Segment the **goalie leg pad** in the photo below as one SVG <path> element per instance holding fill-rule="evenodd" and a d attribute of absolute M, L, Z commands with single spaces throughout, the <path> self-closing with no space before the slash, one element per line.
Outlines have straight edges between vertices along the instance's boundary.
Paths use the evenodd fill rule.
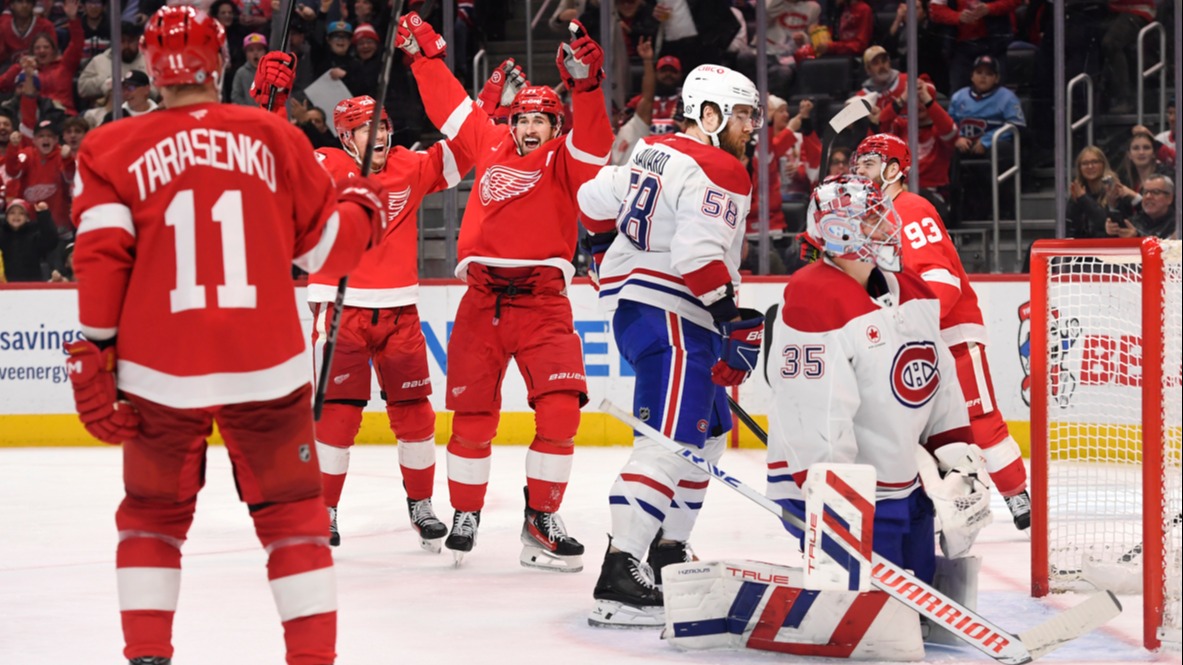
<path fill-rule="evenodd" d="M 884 660 L 915 661 L 924 657 L 917 613 L 898 603 L 891 603 L 884 592 L 822 591 L 804 590 L 802 569 L 750 561 L 734 560 L 717 562 L 693 562 L 666 567 L 665 590 L 666 624 L 664 638 L 676 647 L 688 649 L 748 648 L 800 655 Z"/>
<path fill-rule="evenodd" d="M 936 560 L 933 586 L 952 600 L 971 610 L 977 610 L 978 588 L 978 581 L 982 558 L 975 556 L 965 557 L 954 559 L 938 556 Z M 930 643 L 957 646 L 963 645 L 963 640 L 939 625 L 930 624 L 928 633 L 925 637 L 925 641 Z"/>
<path fill-rule="evenodd" d="M 803 488 L 806 497 L 805 574 L 804 584 L 807 589 L 868 591 L 870 587 L 870 574 L 875 512 L 876 473 L 873 466 L 858 464 L 824 464 L 811 465 Z M 857 544 L 860 557 L 852 557 L 836 543 L 835 538 Z"/>
<path fill-rule="evenodd" d="M 679 458 L 670 454 L 657 444 L 644 437 L 639 437 L 634 442 L 632 454 L 611 488 L 609 498 L 611 512 L 613 545 L 639 559 L 643 559 L 653 538 L 667 517 L 677 481 L 685 474 L 683 467 L 689 466 Z"/>

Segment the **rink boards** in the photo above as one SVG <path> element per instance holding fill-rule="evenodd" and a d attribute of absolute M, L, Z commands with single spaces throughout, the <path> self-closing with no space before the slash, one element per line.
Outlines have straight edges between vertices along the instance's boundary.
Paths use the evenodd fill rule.
<path fill-rule="evenodd" d="M 71 286 L 19 288 L 0 287 L 0 431 L 0 445 L 84 445 L 93 443 L 78 424 L 65 371 L 61 343 L 78 335 L 76 290 Z M 1029 287 L 1025 276 L 978 276 L 974 280 L 989 334 L 988 358 L 995 383 L 997 403 L 1025 452 L 1028 440 L 1027 349 Z M 581 336 L 591 405 L 606 397 L 623 406 L 631 404 L 633 374 L 616 350 L 606 317 L 598 310 L 596 292 L 586 280 L 579 280 L 569 288 L 576 333 Z M 451 280 L 428 280 L 420 288 L 419 312 L 428 349 L 434 391 L 432 402 L 438 413 L 436 438 L 442 444 L 450 435 L 451 417 L 444 407 L 447 361 L 447 340 L 464 286 Z M 533 438 L 533 417 L 527 405 L 525 385 L 515 368 L 508 371 L 503 391 L 503 411 L 496 443 L 525 444 Z M 581 445 L 618 445 L 630 442 L 629 430 L 613 419 L 588 407 L 584 412 L 577 443 Z M 741 306 L 763 310 L 781 299 L 784 278 L 751 278 L 740 291 Z M 376 380 L 358 442 L 393 443 Z M 762 423 L 769 403 L 769 389 L 762 379 L 756 376 L 738 389 L 737 400 Z M 311 330 L 311 313 L 305 305 L 303 287 L 293 291 L 305 330 Z M 758 446 L 756 439 L 744 430 L 733 438 L 733 445 Z"/>

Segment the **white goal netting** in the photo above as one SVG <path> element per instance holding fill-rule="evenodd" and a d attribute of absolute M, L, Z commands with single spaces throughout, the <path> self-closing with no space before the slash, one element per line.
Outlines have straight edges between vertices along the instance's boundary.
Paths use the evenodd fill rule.
<path fill-rule="evenodd" d="M 1048 587 L 1055 592 L 1099 587 L 1126 593 L 1145 592 L 1151 600 L 1161 592 L 1161 639 L 1178 644 L 1180 632 L 1180 567 L 1181 503 L 1180 436 L 1183 429 L 1183 339 L 1180 242 L 1161 241 L 1162 279 L 1144 263 L 1144 250 L 1126 243 L 1124 252 L 1092 248 L 1073 251 L 1062 246 L 1040 260 L 1046 261 L 1046 280 L 1031 287 L 1046 291 L 1046 343 L 1047 385 L 1043 394 L 1046 423 L 1037 423 L 1033 406 L 1033 439 L 1046 437 L 1046 466 L 1033 462 L 1033 474 L 1046 474 L 1046 497 L 1036 497 L 1036 509 L 1046 515 L 1047 543 L 1033 541 L 1033 547 L 1046 549 Z M 1161 309 L 1161 323 L 1152 330 L 1143 330 L 1143 308 Z M 1144 399 L 1153 399 L 1158 418 L 1143 412 Z M 1152 349 L 1161 340 L 1161 356 Z M 1151 577 L 1142 583 L 1146 566 Z"/>

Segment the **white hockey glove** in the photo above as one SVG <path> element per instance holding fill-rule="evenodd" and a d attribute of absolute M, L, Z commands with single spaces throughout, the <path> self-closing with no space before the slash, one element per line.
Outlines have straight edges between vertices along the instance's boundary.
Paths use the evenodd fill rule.
<path fill-rule="evenodd" d="M 942 446 L 936 453 L 939 475 L 932 474 L 932 457 L 922 447 L 917 450 L 917 457 L 925 490 L 933 502 L 936 516 L 939 521 L 940 545 L 945 556 L 952 559 L 967 556 L 979 532 L 994 520 L 988 504 L 990 487 L 984 472 L 984 460 L 980 448 L 974 444 L 955 443 Z"/>

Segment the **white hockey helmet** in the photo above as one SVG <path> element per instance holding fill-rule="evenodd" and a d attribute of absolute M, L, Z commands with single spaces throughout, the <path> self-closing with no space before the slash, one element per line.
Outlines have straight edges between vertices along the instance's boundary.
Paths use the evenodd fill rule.
<path fill-rule="evenodd" d="M 757 87 L 751 80 L 742 74 L 724 66 L 704 64 L 697 67 L 687 75 L 681 90 L 682 114 L 688 120 L 694 120 L 702 131 L 711 137 L 713 145 L 719 146 L 718 136 L 724 129 L 734 110 L 736 105 L 747 105 L 751 107 L 753 129 L 757 129 L 763 125 L 763 108 Z M 703 106 L 709 102 L 716 104 L 722 113 L 723 121 L 714 132 L 708 132 L 701 124 Z"/>
<path fill-rule="evenodd" d="M 890 200 L 884 197 L 879 187 L 869 179 L 854 175 L 830 176 L 812 192 L 808 209 L 806 234 L 810 242 L 829 256 L 875 264 L 883 270 L 897 272 L 901 269 L 900 252 L 900 236 L 902 223 Z"/>

